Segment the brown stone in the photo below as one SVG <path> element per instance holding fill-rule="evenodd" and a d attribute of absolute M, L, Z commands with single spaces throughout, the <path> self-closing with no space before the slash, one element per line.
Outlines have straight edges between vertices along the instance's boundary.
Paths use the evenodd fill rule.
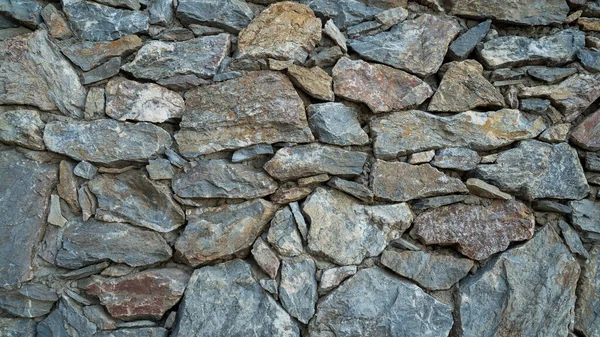
<path fill-rule="evenodd" d="M 68 162 L 64 160 L 60 162 L 59 169 L 59 183 L 57 187 L 58 193 L 62 199 L 64 199 L 73 211 L 78 211 L 80 208 L 78 201 L 77 182 L 74 174 L 73 173 L 73 166 Z"/>
<path fill-rule="evenodd" d="M 67 38 L 71 36 L 72 32 L 69 26 L 67 21 L 62 13 L 52 4 L 49 4 L 45 7 L 44 7 L 40 13 L 42 17 L 48 28 L 48 30 L 51 36 L 58 39 Z"/>
<path fill-rule="evenodd" d="M 462 62 L 452 62 L 445 73 L 437 90 L 432 98 L 428 108 L 429 111 L 452 112 L 461 112 L 477 108 L 504 107 L 504 98 L 497 88 L 495 87 L 483 77 L 483 66 L 474 60 L 467 60 Z"/>
<path fill-rule="evenodd" d="M 313 188 L 309 187 L 284 187 L 279 189 L 273 194 L 272 194 L 270 198 L 272 202 L 279 204 L 285 204 L 299 200 L 304 198 L 312 192 Z"/>
<path fill-rule="evenodd" d="M 327 101 L 334 101 L 334 93 L 332 89 L 332 78 L 322 69 L 318 67 L 307 68 L 294 65 L 292 65 L 286 69 L 293 83 L 311 96 L 317 99 Z"/>
<path fill-rule="evenodd" d="M 244 29 L 239 33 L 238 48 L 240 58 L 270 58 L 284 60 L 292 59 L 303 64 L 309 53 L 321 39 L 321 20 L 317 18 L 309 7 L 301 4 L 286 1 L 274 4 L 262 12 Z"/>
<path fill-rule="evenodd" d="M 275 279 L 278 273 L 280 263 L 279 259 L 275 253 L 270 247 L 263 239 L 259 237 L 255 242 L 251 251 L 253 257 L 260 267 L 268 274 L 270 278 Z"/>
<path fill-rule="evenodd" d="M 181 299 L 190 276 L 187 272 L 177 268 L 162 268 L 160 269 L 151 269 L 117 278 L 109 278 L 94 276 L 91 283 L 86 288 L 87 294 L 98 296 L 101 303 L 105 306 L 112 317 L 128 321 L 130 320 L 147 319 L 157 320 L 161 319 L 165 312 L 175 305 Z"/>
<path fill-rule="evenodd" d="M 600 31 L 600 19 L 598 18 L 581 17 L 577 20 L 577 24 L 580 25 L 582 30 L 587 31 Z"/>
<path fill-rule="evenodd" d="M 338 62 L 333 69 L 334 90 L 337 95 L 346 99 L 367 104 L 373 112 L 386 112 L 417 107 L 434 93 L 429 85 L 418 78 L 403 71 L 379 64 L 372 64 L 359 60 L 352 60 L 343 56 Z"/>
<path fill-rule="evenodd" d="M 600 109 L 592 114 L 586 117 L 580 124 L 576 126 L 571 136 L 573 141 L 578 145 L 587 150 L 594 151 L 600 150 Z"/>
<path fill-rule="evenodd" d="M 136 35 L 131 35 L 112 41 L 93 42 L 86 41 L 69 45 L 61 49 L 61 52 L 74 63 L 80 67 L 83 71 L 88 71 L 97 66 L 114 57 L 120 57 L 131 53 L 139 49 L 142 45 L 142 40 Z"/>
<path fill-rule="evenodd" d="M 478 260 L 483 260 L 495 253 L 504 251 L 512 241 L 528 240 L 533 236 L 535 224 L 533 211 L 523 203 L 515 200 L 505 201 L 496 200 L 484 205 L 476 205 L 456 204 L 428 210 L 416 217 L 411 235 L 426 244 L 451 245 L 458 245 L 458 250 L 468 257 Z"/>

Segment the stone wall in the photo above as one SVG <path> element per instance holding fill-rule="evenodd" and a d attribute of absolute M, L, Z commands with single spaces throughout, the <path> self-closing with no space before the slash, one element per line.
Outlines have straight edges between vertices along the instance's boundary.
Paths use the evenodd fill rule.
<path fill-rule="evenodd" d="M 572 0 L 304 0 L 283 3 L 275 0 L 46 0 L 0 0 L 0 336 L 5 337 L 263 337 L 600 337 L 600 110 L 600 1 Z"/>

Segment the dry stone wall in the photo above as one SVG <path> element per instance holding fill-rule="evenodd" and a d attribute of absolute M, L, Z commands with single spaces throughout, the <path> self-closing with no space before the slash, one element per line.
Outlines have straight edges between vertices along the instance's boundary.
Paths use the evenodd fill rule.
<path fill-rule="evenodd" d="M 0 0 L 0 337 L 14 337 L 600 337 L 600 0 L 296 0 Z"/>

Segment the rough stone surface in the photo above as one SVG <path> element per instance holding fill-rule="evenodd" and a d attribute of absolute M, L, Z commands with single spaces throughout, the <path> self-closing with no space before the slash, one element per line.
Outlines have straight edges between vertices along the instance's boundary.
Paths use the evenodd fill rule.
<path fill-rule="evenodd" d="M 521 241 L 530 239 L 533 235 L 535 226 L 533 213 L 525 204 L 511 199 L 510 201 L 492 201 L 488 206 L 459 204 L 441 207 L 425 211 L 416 217 L 411 235 L 426 244 L 453 245 L 458 245 L 458 250 L 467 257 L 477 260 L 483 260 L 495 253 L 505 250 L 511 241 Z"/>
<path fill-rule="evenodd" d="M 83 117 L 82 109 L 85 103 L 86 92 L 73 68 L 48 39 L 47 34 L 43 29 L 29 34 L 22 35 L 5 41 L 0 41 L 0 104 L 21 104 L 35 106 L 43 110 L 60 110 L 62 114 L 74 117 Z"/>
<path fill-rule="evenodd" d="M 530 200 L 543 198 L 566 199 L 580 199 L 586 196 L 589 190 L 580 161 L 577 156 L 577 152 L 566 143 L 553 145 L 533 140 L 521 141 L 515 148 L 501 153 L 495 164 L 479 165 L 474 172 L 475 176 L 491 183 L 506 191 Z"/>
<path fill-rule="evenodd" d="M 590 257 L 588 252 L 584 246 L 579 236 L 575 230 L 567 223 L 559 219 L 558 224 L 561 232 L 566 244 L 569 249 L 573 254 L 577 254 L 582 257 L 586 259 Z"/>
<path fill-rule="evenodd" d="M 70 220 L 65 227 L 63 235 L 63 243 L 56 257 L 56 265 L 71 269 L 75 269 L 107 260 L 117 263 L 124 263 L 130 266 L 135 267 L 150 265 L 165 261 L 171 258 L 172 252 L 171 248 L 158 233 L 146 230 L 124 223 L 106 223 L 91 219 L 87 221 Z"/>
<path fill-rule="evenodd" d="M 297 325 L 275 300 L 264 292 L 260 285 L 252 276 L 250 265 L 242 260 L 235 260 L 213 266 L 209 266 L 198 269 L 192 275 L 182 302 L 179 309 L 181 313 L 177 318 L 176 325 L 171 335 L 175 337 L 197 336 L 199 331 L 205 332 L 209 335 L 220 336 L 246 336 L 254 334 L 261 336 L 299 337 L 300 333 Z M 233 321 L 228 317 L 236 317 Z"/>
<path fill-rule="evenodd" d="M 249 24 L 254 17 L 253 11 L 244 0 L 180 0 L 176 11 L 176 15 L 179 20 L 185 24 L 202 24 L 224 29 L 233 33 L 237 33 Z"/>
<path fill-rule="evenodd" d="M 568 204 L 572 209 L 571 219 L 574 226 L 581 231 L 595 233 L 600 234 L 600 202 L 595 202 L 591 200 L 587 199 L 582 199 L 584 200 L 573 201 Z"/>
<path fill-rule="evenodd" d="M 598 295 L 600 292 L 600 246 L 594 245 L 590 252 L 590 257 L 584 265 L 582 269 L 580 282 L 577 288 L 577 299 L 575 317 L 575 329 L 584 333 L 585 336 L 590 336 L 594 337 L 600 334 L 600 326 L 597 324 L 600 319 L 600 315 L 597 310 L 600 305 L 600 299 Z"/>
<path fill-rule="evenodd" d="M 272 5 L 256 17 L 245 29 L 240 32 L 238 42 L 239 58 L 271 58 L 281 60 L 295 60 L 300 63 L 304 63 L 310 51 L 314 48 L 321 38 L 321 20 L 316 18 L 312 10 L 304 5 L 287 1 Z"/>
<path fill-rule="evenodd" d="M 97 199 L 96 219 L 108 222 L 127 222 L 137 226 L 151 229 L 160 232 L 169 232 L 176 229 L 184 224 L 185 218 L 183 211 L 173 198 L 167 186 L 154 182 L 146 177 L 141 171 L 132 170 L 118 175 L 111 175 L 107 174 L 99 175 L 89 182 L 88 187 Z"/>
<path fill-rule="evenodd" d="M 58 39 L 62 39 L 70 37 L 73 34 L 64 15 L 52 4 L 48 4 L 39 12 L 44 21 L 48 25 L 48 30 L 51 36 Z"/>
<path fill-rule="evenodd" d="M 474 275 L 462 281 L 459 288 L 459 303 L 458 314 L 460 318 L 458 329 L 463 336 L 553 336 L 566 336 L 570 325 L 574 318 L 575 290 L 580 271 L 580 267 L 551 227 L 547 226 L 536 234 L 532 240 L 497 257 Z M 536 303 L 536 310 L 531 310 L 530 303 Z"/>
<path fill-rule="evenodd" d="M 461 171 L 469 171 L 475 168 L 480 161 L 480 157 L 475 151 L 465 148 L 444 148 L 436 151 L 435 157 L 431 163 L 432 166 L 444 169 L 451 169 Z"/>
<path fill-rule="evenodd" d="M 121 57 L 115 57 L 110 59 L 105 63 L 87 72 L 82 73 L 82 83 L 86 85 L 104 80 L 114 76 L 118 74 L 121 66 Z"/>
<path fill-rule="evenodd" d="M 18 289 L 12 291 L 0 292 L 0 308 L 10 314 L 21 317 L 33 318 L 42 316 L 48 314 L 52 309 L 55 303 L 59 298 L 55 291 L 53 289 L 41 284 L 31 283 L 23 285 Z"/>
<path fill-rule="evenodd" d="M 308 247 L 311 251 L 325 256 L 334 262 L 341 265 L 360 264 L 364 258 L 379 255 L 390 241 L 399 237 L 409 226 L 413 217 L 407 205 L 403 203 L 398 204 L 375 206 L 366 206 L 361 204 L 355 199 L 339 191 L 331 189 L 319 188 L 304 201 L 302 210 L 311 226 L 308 235 Z"/>
<path fill-rule="evenodd" d="M 317 139 L 324 143 L 343 146 L 350 145 L 363 145 L 369 143 L 369 138 L 365 131 L 362 129 L 358 120 L 358 113 L 359 109 L 353 105 L 335 102 L 327 103 L 313 104 L 307 107 L 308 122 L 311 129 Z"/>
<path fill-rule="evenodd" d="M 175 135 L 180 151 L 184 156 L 192 157 L 225 149 L 234 149 L 262 143 L 289 142 L 311 142 L 313 138 L 308 126 L 302 101 L 285 75 L 269 71 L 261 71 L 236 79 L 199 88 L 185 93 L 186 109 L 181 122 L 181 130 Z M 279 93 L 275 97 L 274 92 Z"/>
<path fill-rule="evenodd" d="M 332 146 L 313 144 L 283 148 L 276 152 L 275 156 L 265 164 L 264 168 L 270 175 L 279 180 L 288 180 L 317 175 L 324 173 L 332 175 L 349 176 L 358 176 L 362 171 L 367 158 L 367 154 L 360 152 L 343 150 Z"/>
<path fill-rule="evenodd" d="M 19 318 L 0 318 L 0 332 L 7 337 L 36 337 L 36 323 L 33 319 Z"/>
<path fill-rule="evenodd" d="M 492 20 L 486 20 L 473 27 L 453 41 L 448 50 L 448 55 L 451 59 L 458 60 L 462 60 L 466 58 L 474 51 L 477 44 L 481 42 L 490 30 Z"/>
<path fill-rule="evenodd" d="M 6 15 L 11 18 L 28 27 L 34 29 L 40 24 L 41 20 L 40 12 L 42 11 L 42 7 L 40 3 L 32 0 L 3 0 L 0 4 L 0 15 Z"/>
<path fill-rule="evenodd" d="M 185 262 L 193 266 L 201 265 L 213 261 L 227 259 L 238 256 L 245 256 L 249 248 L 264 229 L 277 210 L 277 206 L 262 199 L 255 199 L 245 203 L 208 208 L 199 208 L 188 211 L 187 218 L 188 223 L 184 231 L 175 244 L 175 248 Z"/>
<path fill-rule="evenodd" d="M 389 162 L 377 160 L 372 169 L 370 181 L 370 186 L 375 196 L 381 199 L 393 201 L 408 201 L 410 200 L 455 193 L 466 193 L 467 189 L 460 179 L 450 177 L 427 164 L 417 165 L 412 165 L 400 162 Z"/>
<path fill-rule="evenodd" d="M 407 2 L 403 0 L 381 1 L 346 0 L 301 0 L 300 2 L 309 6 L 315 13 L 321 17 L 331 18 L 338 27 L 343 30 L 350 26 L 355 25 L 366 20 L 372 20 L 375 15 L 390 7 L 400 6 L 405 7 Z"/>
<path fill-rule="evenodd" d="M 289 257 L 293 257 L 299 255 L 303 252 L 302 242 L 302 238 L 296 224 L 294 216 L 289 206 L 287 206 L 277 211 L 270 224 L 270 227 L 268 231 L 267 240 L 279 254 Z"/>
<path fill-rule="evenodd" d="M 86 288 L 87 294 L 98 296 L 101 303 L 105 306 L 112 317 L 125 320 L 150 319 L 159 320 L 165 312 L 175 305 L 183 295 L 185 289 L 190 276 L 187 272 L 176 268 L 162 268 L 160 269 L 151 269 L 117 278 L 110 278 L 94 276 L 91 282 Z"/>
<path fill-rule="evenodd" d="M 391 30 L 371 36 L 366 36 L 357 40 L 349 40 L 348 45 L 360 55 L 366 59 L 378 62 L 419 75 L 424 77 L 435 73 L 441 66 L 449 44 L 459 32 L 459 26 L 453 21 L 427 14 L 423 14 L 416 19 L 405 21 L 395 26 Z M 428 41 L 428 43 L 421 42 Z"/>
<path fill-rule="evenodd" d="M 160 158 L 153 160 L 149 160 L 149 164 L 146 166 L 150 179 L 155 180 L 165 180 L 172 179 L 175 173 L 174 169 L 169 160 Z"/>
<path fill-rule="evenodd" d="M 255 159 L 260 156 L 267 155 L 273 155 L 274 153 L 273 147 L 269 144 L 258 144 L 237 150 L 233 153 L 232 158 L 232 162 L 235 163 L 242 162 Z"/>
<path fill-rule="evenodd" d="M 317 305 L 317 313 L 309 327 L 310 334 L 315 337 L 338 336 L 342 337 L 359 336 L 406 337 L 416 335 L 426 337 L 446 337 L 452 327 L 453 321 L 450 307 L 436 300 L 412 283 L 398 278 L 378 267 L 371 267 L 360 271 L 335 290 Z"/>
<path fill-rule="evenodd" d="M 373 112 L 386 112 L 417 107 L 434 93 L 429 85 L 418 78 L 403 71 L 382 65 L 368 63 L 360 60 L 354 61 L 343 56 L 337 63 L 333 69 L 334 90 L 337 95 L 346 99 L 367 104 Z"/>
<path fill-rule="evenodd" d="M 569 7 L 565 0 L 530 1 L 526 0 L 515 0 L 517 1 L 505 0 L 495 1 L 491 3 L 483 0 L 452 0 L 452 5 L 451 14 L 477 19 L 484 18 L 490 18 L 502 22 L 527 25 L 539 25 L 562 24 L 569 12 Z"/>
<path fill-rule="evenodd" d="M 271 279 L 275 279 L 278 273 L 280 265 L 280 261 L 278 257 L 275 253 L 263 239 L 260 236 L 254 243 L 251 252 L 253 257 L 256 262 L 261 268 Z"/>
<path fill-rule="evenodd" d="M 355 275 L 357 271 L 357 266 L 345 266 L 343 267 L 336 267 L 324 270 L 321 276 L 318 289 L 320 293 L 329 291 L 333 289 L 346 279 L 353 275 Z"/>
<path fill-rule="evenodd" d="M 105 92 L 106 98 L 106 114 L 115 119 L 122 121 L 128 120 L 146 122 L 160 123 L 172 118 L 181 118 L 185 107 L 185 103 L 183 99 L 179 94 L 152 83 L 141 83 L 118 77 L 110 80 L 106 86 Z"/>
<path fill-rule="evenodd" d="M 399 252 L 392 250 L 385 250 L 381 257 L 381 263 L 396 273 L 402 276 L 413 280 L 424 287 L 431 290 L 443 290 L 448 289 L 465 277 L 474 265 L 473 261 L 467 259 L 421 251 L 409 251 Z"/>
<path fill-rule="evenodd" d="M 225 57 L 229 54 L 231 42 L 231 35 L 227 34 L 220 34 L 212 36 L 207 36 L 180 42 L 151 41 L 143 46 L 137 53 L 134 59 L 129 63 L 122 66 L 123 70 L 130 73 L 137 78 L 155 80 L 153 81 L 166 80 L 177 76 L 188 75 L 196 75 L 202 78 L 212 78 L 216 73 Z"/>
<path fill-rule="evenodd" d="M 283 260 L 281 271 L 281 280 L 279 288 L 279 294 L 282 305 L 291 316 L 295 317 L 302 323 L 307 324 L 314 314 L 317 300 L 317 282 L 315 278 L 316 268 L 314 261 L 310 259 L 298 259 L 294 260 Z"/>
<path fill-rule="evenodd" d="M 374 193 L 366 186 L 362 184 L 355 182 L 347 180 L 342 179 L 337 177 L 332 177 L 328 182 L 328 186 L 332 187 L 348 194 L 354 197 L 367 203 L 372 203 L 374 198 Z"/>
<path fill-rule="evenodd" d="M 262 169 L 243 164 L 232 163 L 226 160 L 201 160 L 194 163 L 197 165 L 185 172 L 178 173 L 174 178 L 172 184 L 172 188 L 177 195 L 188 198 L 239 198 L 250 199 L 265 196 L 274 193 L 277 188 L 277 183 L 268 175 Z"/>
<path fill-rule="evenodd" d="M 594 151 L 600 150 L 600 110 L 588 116 L 576 126 L 571 135 L 572 140 L 578 145 L 583 148 L 587 150 Z"/>
<path fill-rule="evenodd" d="M 40 164 L 26 158 L 13 150 L 0 150 L 0 208 L 0 230 L 3 234 L 3 240 L 0 240 L 0 267 L 3 271 L 0 275 L 0 287 L 4 287 L 27 281 L 33 277 L 32 262 L 35 252 L 35 246 L 42 237 L 46 218 L 46 209 L 51 191 L 57 180 L 57 166 L 47 164 Z"/>
<path fill-rule="evenodd" d="M 371 130 L 374 135 L 374 152 L 377 157 L 383 159 L 395 159 L 397 155 L 403 155 L 423 151 L 448 147 L 465 147 L 474 150 L 489 150 L 511 144 L 515 141 L 535 137 L 545 129 L 545 125 L 541 117 L 529 119 L 518 110 L 504 109 L 498 111 L 482 112 L 470 111 L 447 117 L 441 117 L 415 110 L 404 112 L 397 112 L 389 115 L 376 118 L 371 122 Z"/>
<path fill-rule="evenodd" d="M 559 82 L 564 79 L 578 72 L 576 68 L 567 68 L 545 67 L 532 67 L 527 70 L 527 72 L 529 75 L 536 79 L 552 84 Z"/>
<path fill-rule="evenodd" d="M 8 144 L 12 144 L 36 150 L 45 150 L 42 135 L 45 124 L 41 121 L 39 113 L 35 110 L 9 110 L 4 112 L 0 111 L 0 141 Z"/>
<path fill-rule="evenodd" d="M 94 337 L 167 337 L 169 333 L 167 329 L 160 327 L 143 327 L 141 328 L 126 328 L 114 330 L 106 331 L 101 331 L 95 334 Z"/>
<path fill-rule="evenodd" d="M 307 68 L 298 66 L 292 64 L 291 66 L 287 68 L 288 73 L 293 83 L 314 98 L 325 101 L 334 101 L 334 93 L 332 89 L 332 78 L 322 69 L 318 67 Z"/>
<path fill-rule="evenodd" d="M 83 307 L 72 298 L 63 294 L 55 310 L 37 325 L 37 336 L 58 336 L 62 337 L 73 336 L 93 336 L 98 330 L 97 326 L 84 315 Z"/>
<path fill-rule="evenodd" d="M 129 35 L 114 41 L 108 41 L 96 42 L 86 41 L 65 46 L 60 50 L 64 55 L 83 70 L 88 71 L 107 61 L 111 58 L 125 56 L 139 49 L 142 45 L 142 40 L 136 35 Z"/>
<path fill-rule="evenodd" d="M 122 161 L 145 161 L 150 157 L 161 153 L 172 144 L 171 136 L 160 127 L 147 123 L 140 123 L 134 124 L 105 119 L 100 119 L 88 122 L 81 121 L 59 122 L 51 122 L 47 124 L 44 133 L 44 142 L 49 150 L 66 155 L 75 159 L 93 162 L 108 163 Z"/>
<path fill-rule="evenodd" d="M 475 178 L 470 178 L 466 181 L 466 185 L 470 193 L 484 198 L 497 199 L 508 200 L 513 199 L 511 195 L 503 192 L 495 186 L 487 183 L 479 179 Z"/>
<path fill-rule="evenodd" d="M 443 112 L 461 112 L 477 108 L 504 107 L 504 98 L 498 89 L 495 87 L 483 77 L 483 67 L 477 62 L 473 60 L 467 60 L 461 62 L 451 63 L 448 69 L 445 73 L 439 86 L 432 98 L 428 107 L 428 111 Z"/>

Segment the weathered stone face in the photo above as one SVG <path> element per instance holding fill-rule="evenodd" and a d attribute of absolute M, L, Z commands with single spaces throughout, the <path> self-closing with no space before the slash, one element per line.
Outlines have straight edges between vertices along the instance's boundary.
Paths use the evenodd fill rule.
<path fill-rule="evenodd" d="M 73 68 L 48 39 L 47 34 L 43 29 L 29 34 L 21 35 L 5 41 L 0 41 L 0 104 L 18 104 L 35 106 L 43 110 L 58 110 L 65 115 L 75 117 L 83 117 L 82 109 L 85 103 L 86 92 Z"/>
<path fill-rule="evenodd" d="M 585 232 L 600 234 L 600 203 L 587 199 L 572 201 L 569 204 L 572 210 L 571 219 L 573 225 L 578 229 Z"/>
<path fill-rule="evenodd" d="M 600 304 L 600 300 L 598 296 L 600 292 L 600 246 L 594 245 L 590 251 L 589 260 L 583 265 L 580 282 L 577 288 L 577 302 L 575 308 L 575 329 L 581 331 L 587 336 L 594 336 L 600 333 L 600 327 L 597 323 L 600 318 L 600 314 L 595 310 Z"/>
<path fill-rule="evenodd" d="M 175 136 L 180 150 L 183 155 L 191 157 L 227 149 L 234 149 L 262 143 L 289 142 L 309 142 L 314 139 L 309 129 L 302 101 L 286 76 L 277 72 L 264 71 L 251 73 L 247 76 L 212 85 L 200 87 L 185 93 L 186 109 L 182 118 L 181 129 Z"/>
<path fill-rule="evenodd" d="M 519 140 L 536 137 L 546 128 L 541 117 L 530 118 L 517 110 L 503 109 L 498 111 L 482 112 L 469 111 L 448 117 L 441 117 L 415 110 L 404 112 L 399 112 L 373 119 L 371 123 L 371 130 L 374 136 L 374 152 L 377 157 L 383 159 L 394 159 L 399 155 L 404 155 L 434 149 L 449 147 L 465 147 L 475 150 L 488 150 L 507 145 Z"/>
<path fill-rule="evenodd" d="M 600 111 L 597 111 L 592 114 L 588 116 L 576 127 L 572 133 L 571 137 L 575 143 L 583 148 L 591 151 L 595 151 L 600 150 Z"/>
<path fill-rule="evenodd" d="M 565 0 L 550 0 L 540 1 L 518 0 L 517 1 L 503 0 L 491 2 L 480 0 L 451 0 L 451 14 L 477 19 L 486 18 L 490 18 L 502 22 L 527 25 L 538 25 L 561 24 L 566 18 L 570 8 Z"/>
<path fill-rule="evenodd" d="M 346 99 L 367 104 L 373 112 L 387 112 L 417 107 L 434 93 L 429 85 L 418 78 L 403 71 L 382 65 L 368 63 L 360 60 L 354 61 L 343 56 L 337 63 L 333 70 L 334 90 L 337 95 Z"/>
<path fill-rule="evenodd" d="M 312 10 L 304 5 L 287 1 L 272 5 L 258 15 L 245 29 L 240 32 L 238 42 L 239 58 L 272 58 L 282 60 L 291 59 L 303 64 L 310 51 L 314 48 L 321 38 L 321 20 L 316 18 Z"/>
<path fill-rule="evenodd" d="M 254 16 L 251 8 L 247 5 L 245 1 L 237 0 L 181 0 L 177 6 L 176 15 L 179 20 L 186 24 L 204 24 L 224 29 L 235 34 L 248 25 Z"/>
<path fill-rule="evenodd" d="M 160 269 L 151 269 L 117 278 L 93 277 L 91 282 L 86 288 L 87 294 L 98 296 L 101 303 L 105 306 L 112 317 L 125 320 L 150 319 L 159 320 L 165 312 L 175 305 L 183 295 L 185 289 L 190 276 L 187 272 L 176 268 L 162 268 Z"/>
<path fill-rule="evenodd" d="M 313 133 L 320 142 L 336 145 L 363 145 L 369 142 L 369 137 L 362 128 L 358 120 L 358 114 L 359 108 L 353 105 L 335 102 L 328 103 L 314 104 L 307 107 L 308 123 Z"/>
<path fill-rule="evenodd" d="M 470 258 L 478 260 L 483 260 L 495 253 L 505 250 L 511 241 L 529 240 L 533 235 L 535 223 L 532 210 L 520 201 L 511 200 L 509 201 L 492 201 L 488 206 L 458 204 L 431 209 L 426 211 L 415 218 L 414 225 L 411 235 L 426 244 L 452 245 L 456 244 L 460 252 Z"/>
<path fill-rule="evenodd" d="M 43 130 L 45 125 L 40 118 L 39 113 L 35 110 L 12 110 L 0 112 L 0 141 L 10 144 L 21 146 L 35 150 L 44 150 L 45 148 L 42 137 Z"/>
<path fill-rule="evenodd" d="M 250 265 L 242 260 L 235 260 L 213 266 L 209 266 L 198 269 L 192 275 L 182 302 L 179 309 L 182 313 L 178 315 L 172 335 L 176 337 L 193 336 L 200 329 L 210 335 L 219 336 L 225 335 L 244 336 L 255 334 L 262 336 L 300 337 L 298 326 L 273 298 L 266 294 L 258 283 L 252 276 Z M 237 317 L 233 321 L 227 317 Z"/>
<path fill-rule="evenodd" d="M 536 234 L 532 240 L 500 255 L 472 276 L 462 281 L 459 288 L 459 306 L 460 324 L 457 328 L 463 336 L 488 336 L 492 335 L 507 336 L 566 336 L 573 318 L 575 303 L 575 290 L 580 271 L 580 267 L 551 226 L 546 226 Z M 536 303 L 536 310 L 531 310 L 530 303 Z"/>
<path fill-rule="evenodd" d="M 301 322 L 305 324 L 312 318 L 315 312 L 315 305 L 317 301 L 317 282 L 315 278 L 316 268 L 314 261 L 310 259 L 297 259 L 295 260 L 284 260 L 282 264 L 281 273 L 281 281 L 279 289 L 279 295 L 283 306 L 291 316 L 295 317 Z"/>
<path fill-rule="evenodd" d="M 86 41 L 66 46 L 61 48 L 61 52 L 84 71 L 88 71 L 103 63 L 111 58 L 124 56 L 136 51 L 142 46 L 142 40 L 136 35 L 129 35 L 114 41 L 106 41 L 96 42 Z"/>
<path fill-rule="evenodd" d="M 448 335 L 453 323 L 451 308 L 435 299 L 410 282 L 397 278 L 377 266 L 361 270 L 326 297 L 317 305 L 317 312 L 309 327 L 310 334 L 317 337 L 336 336 L 344 337 L 359 336 L 373 337 L 378 336 L 407 336 L 416 335 L 426 337 L 444 337 Z"/>

